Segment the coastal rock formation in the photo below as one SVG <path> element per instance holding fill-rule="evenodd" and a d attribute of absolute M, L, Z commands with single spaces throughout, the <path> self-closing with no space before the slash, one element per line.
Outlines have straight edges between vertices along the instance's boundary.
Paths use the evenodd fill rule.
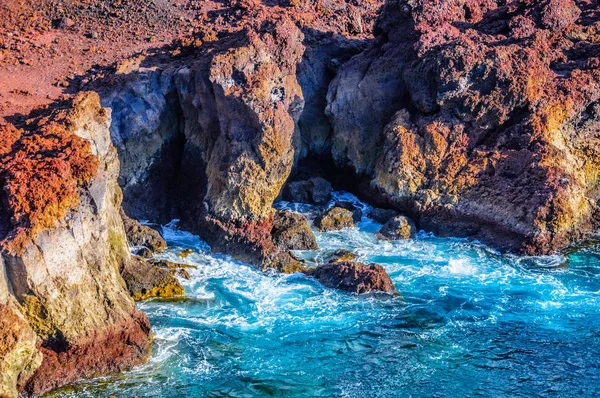
<path fill-rule="evenodd" d="M 354 227 L 353 217 L 353 213 L 349 210 L 339 207 L 333 207 L 326 210 L 322 213 L 314 220 L 313 224 L 317 230 L 324 232 L 338 230 L 345 228 L 350 228 Z"/>
<path fill-rule="evenodd" d="M 356 254 L 348 250 L 343 249 L 339 249 L 324 257 L 325 262 L 347 262 L 355 260 L 358 256 Z"/>
<path fill-rule="evenodd" d="M 367 293 L 375 291 L 393 294 L 397 292 L 389 276 L 381 265 L 375 264 L 366 265 L 358 262 L 332 262 L 320 265 L 315 269 L 310 271 L 309 275 L 315 278 L 326 287 L 334 288 L 354 293 Z"/>
<path fill-rule="evenodd" d="M 378 239 L 385 240 L 395 240 L 408 239 L 414 237 L 416 231 L 416 227 L 411 219 L 405 216 L 397 216 L 390 219 L 384 224 L 380 230 L 377 235 Z"/>
<path fill-rule="evenodd" d="M 367 215 L 367 217 L 379 223 L 384 224 L 389 220 L 394 217 L 398 216 L 400 214 L 396 210 L 390 209 L 372 208 Z"/>
<path fill-rule="evenodd" d="M 172 274 L 169 269 L 163 269 L 153 265 L 140 257 L 134 257 L 124 265 L 121 271 L 121 274 L 127 286 L 128 291 L 135 301 L 142 301 L 151 298 L 168 298 L 183 295 L 185 291 L 178 280 L 173 276 L 179 269 L 174 269 Z"/>
<path fill-rule="evenodd" d="M 283 250 L 314 250 L 318 249 L 316 238 L 310 227 L 308 220 L 304 215 L 288 211 L 280 211 L 275 214 L 271 235 L 276 246 Z"/>
<path fill-rule="evenodd" d="M 130 260 L 120 212 L 121 191 L 116 183 L 120 165 L 109 135 L 110 111 L 100 107 L 98 94 L 83 93 L 71 103 L 47 112 L 23 129 L 5 126 L 2 131 L 0 178 L 6 188 L 0 194 L 3 205 L 0 219 L 1 243 L 0 268 L 0 307 L 3 323 L 11 320 L 11 326 L 0 330 L 1 393 L 13 397 L 19 389 L 35 396 L 80 378 L 121 371 L 143 361 L 150 349 L 150 327 L 147 317 L 136 308 L 119 273 L 119 268 Z"/>
<path fill-rule="evenodd" d="M 326 180 L 320 177 L 315 177 L 308 180 L 288 182 L 285 187 L 283 193 L 283 199 L 293 202 L 312 204 L 323 204 L 330 200 L 332 188 L 331 184 Z"/>
<path fill-rule="evenodd" d="M 370 184 L 372 197 L 415 217 L 423 228 L 441 235 L 471 236 L 502 250 L 531 254 L 551 253 L 589 235 L 597 224 L 598 205 L 599 150 L 600 68 L 597 45 L 597 7 L 589 1 L 559 0 L 502 2 L 485 0 L 432 2 L 419 0 L 387 0 L 375 28 L 377 39 L 370 48 L 341 67 L 330 88 L 328 109 L 333 125 L 333 158 L 340 167 L 348 167 Z"/>
<path fill-rule="evenodd" d="M 348 210 L 352 212 L 354 224 L 355 223 L 361 222 L 363 213 L 361 209 L 351 202 L 349 201 L 337 201 L 334 205 L 334 207 L 340 207 Z"/>
<path fill-rule="evenodd" d="M 140 224 L 140 222 L 127 216 L 123 210 L 121 210 L 121 217 L 123 222 L 128 243 L 131 246 L 143 247 L 148 249 L 152 252 L 159 253 L 163 252 L 167 248 L 167 244 L 158 231 L 157 231 L 150 227 Z"/>

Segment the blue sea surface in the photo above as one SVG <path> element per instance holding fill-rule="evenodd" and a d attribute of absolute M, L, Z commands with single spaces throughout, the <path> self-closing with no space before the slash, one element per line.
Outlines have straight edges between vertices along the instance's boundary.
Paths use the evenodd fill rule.
<path fill-rule="evenodd" d="M 354 251 L 362 262 L 377 262 L 386 268 L 401 295 L 397 297 L 377 295 L 354 295 L 326 288 L 304 275 L 265 274 L 225 256 L 211 254 L 207 245 L 195 236 L 168 225 L 162 230 L 171 248 L 159 257 L 199 266 L 191 271 L 191 280 L 183 281 L 188 299 L 178 301 L 151 300 L 138 305 L 150 318 L 156 336 L 151 361 L 119 376 L 100 378 L 78 384 L 52 394 L 61 397 L 262 397 L 278 396 L 301 397 L 511 397 L 515 396 L 592 397 L 600 396 L 600 249 L 582 249 L 565 256 L 529 257 L 503 256 L 485 246 L 464 240 L 439 238 L 423 233 L 408 241 L 379 242 L 375 235 L 380 225 L 364 217 L 355 229 L 316 234 L 320 248 L 318 252 L 299 252 L 305 259 L 317 261 L 329 251 L 344 248 Z M 280 202 L 277 207 L 292 209 L 314 216 L 315 207 Z M 368 211 L 368 207 L 347 193 L 336 193 L 334 198 L 354 201 Z M 177 256 L 184 247 L 195 251 L 183 260 Z"/>

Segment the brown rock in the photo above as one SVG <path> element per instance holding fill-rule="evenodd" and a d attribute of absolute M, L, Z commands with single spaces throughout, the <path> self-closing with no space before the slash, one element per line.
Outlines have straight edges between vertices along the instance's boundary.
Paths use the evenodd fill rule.
<path fill-rule="evenodd" d="M 385 240 L 395 240 L 408 239 L 414 237 L 416 232 L 416 228 L 414 222 L 407 217 L 403 216 L 396 216 L 387 221 L 380 230 L 377 235 L 378 239 Z"/>
<path fill-rule="evenodd" d="M 347 262 L 355 260 L 358 256 L 356 254 L 350 251 L 343 249 L 338 249 L 330 255 L 326 257 L 325 261 L 330 263 L 333 262 Z"/>
<path fill-rule="evenodd" d="M 185 294 L 184 290 L 179 281 L 172 276 L 169 271 L 153 266 L 141 258 L 137 257 L 132 257 L 131 261 L 122 269 L 121 274 L 127 286 L 128 291 L 135 301 L 140 301 L 155 297 L 168 298 Z"/>
<path fill-rule="evenodd" d="M 305 216 L 301 214 L 288 211 L 280 211 L 275 214 L 271 233 L 276 246 L 283 250 L 314 250 L 318 249 L 316 238 L 310 227 L 309 223 Z"/>
<path fill-rule="evenodd" d="M 378 291 L 393 294 L 396 290 L 390 278 L 383 267 L 377 264 L 366 265 L 361 263 L 353 262 L 334 262 L 320 265 L 309 273 L 325 286 L 342 290 L 354 293 L 366 293 L 374 291 Z"/>
<path fill-rule="evenodd" d="M 351 202 L 347 201 L 337 201 L 334 205 L 334 207 L 340 207 L 348 210 L 352 212 L 353 216 L 353 220 L 355 224 L 361 221 L 363 213 L 362 210 Z"/>
<path fill-rule="evenodd" d="M 121 215 L 125 229 L 127 240 L 131 246 L 144 246 L 153 252 L 160 253 L 164 251 L 167 247 L 165 240 L 162 237 L 159 232 L 147 226 L 141 225 L 138 221 L 127 216 L 121 208 Z"/>
<path fill-rule="evenodd" d="M 324 232 L 338 230 L 345 228 L 350 228 L 354 227 L 353 217 L 353 213 L 346 209 L 339 207 L 332 207 L 334 208 L 327 209 L 314 220 L 313 224 L 317 230 Z"/>

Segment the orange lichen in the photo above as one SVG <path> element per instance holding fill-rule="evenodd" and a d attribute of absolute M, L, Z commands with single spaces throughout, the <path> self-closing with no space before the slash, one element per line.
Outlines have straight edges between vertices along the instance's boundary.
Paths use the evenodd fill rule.
<path fill-rule="evenodd" d="M 77 136 L 58 123 L 52 122 L 28 131 L 20 130 L 11 125 L 0 126 L 0 180 L 3 186 L 1 197 L 5 213 L 10 216 L 10 225 L 2 229 L 7 233 L 0 242 L 2 248 L 11 252 L 20 252 L 30 239 L 43 229 L 53 227 L 58 220 L 65 216 L 66 212 L 79 203 L 78 187 L 90 181 L 95 174 L 98 167 L 98 160 L 91 152 L 89 142 Z"/>

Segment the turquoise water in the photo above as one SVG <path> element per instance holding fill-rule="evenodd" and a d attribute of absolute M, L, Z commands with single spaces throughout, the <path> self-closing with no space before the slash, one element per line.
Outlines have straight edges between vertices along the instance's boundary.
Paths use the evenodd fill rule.
<path fill-rule="evenodd" d="M 167 227 L 163 231 L 172 249 L 160 256 L 179 261 L 178 254 L 184 247 L 196 250 L 184 261 L 199 266 L 184 283 L 188 299 L 180 302 L 149 301 L 139 305 L 149 316 L 156 335 L 151 361 L 121 376 L 102 378 L 73 386 L 57 395 L 69 397 L 105 397 L 112 394 L 122 397 L 246 397 L 279 396 L 316 397 L 349 397 L 564 396 L 597 396 L 600 392 L 600 256 L 592 248 L 569 255 L 531 258 L 504 257 L 484 246 L 462 240 L 437 238 L 421 233 L 416 239 L 399 242 L 378 242 L 374 236 L 380 225 L 364 218 L 356 229 L 317 234 L 320 252 L 299 254 L 310 260 L 322 256 L 325 251 L 346 248 L 357 252 L 361 261 L 382 263 L 392 278 L 402 297 L 356 296 L 325 288 L 303 275 L 266 275 L 227 257 L 210 254 L 207 245 L 193 235 Z M 278 207 L 288 207 L 310 214 L 315 208 L 279 203 Z M 356 200 L 350 195 L 337 193 L 338 198 Z"/>

